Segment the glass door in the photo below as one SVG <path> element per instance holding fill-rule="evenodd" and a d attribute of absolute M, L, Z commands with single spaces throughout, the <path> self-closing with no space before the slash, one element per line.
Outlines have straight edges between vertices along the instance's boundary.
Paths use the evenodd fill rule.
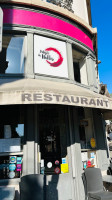
<path fill-rule="evenodd" d="M 49 106 L 45 108 L 43 106 L 42 110 L 39 113 L 39 131 L 40 143 L 41 161 L 41 173 L 44 174 L 59 174 L 61 170 L 60 171 L 61 155 L 60 139 L 60 135 L 59 118 L 58 111 L 55 107 L 51 107 L 51 109 Z"/>

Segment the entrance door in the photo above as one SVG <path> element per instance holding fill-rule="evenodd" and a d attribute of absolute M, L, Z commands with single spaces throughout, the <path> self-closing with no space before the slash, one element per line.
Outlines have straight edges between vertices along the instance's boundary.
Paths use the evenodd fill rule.
<path fill-rule="evenodd" d="M 58 112 L 56 108 L 55 107 L 51 107 L 51 109 L 48 105 L 48 107 L 42 109 L 39 113 L 39 127 L 40 143 L 41 161 L 41 173 L 47 174 L 51 174 L 60 173 L 61 154 L 60 141 L 60 134 L 59 119 Z"/>

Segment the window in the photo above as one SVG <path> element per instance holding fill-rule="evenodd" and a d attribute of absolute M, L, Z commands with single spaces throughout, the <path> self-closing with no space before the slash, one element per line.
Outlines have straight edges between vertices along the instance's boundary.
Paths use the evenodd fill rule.
<path fill-rule="evenodd" d="M 92 148 L 90 144 L 90 142 L 91 138 L 95 138 L 93 123 L 93 120 L 91 116 L 92 116 L 92 110 L 88 108 L 80 108 L 78 109 L 79 117 L 80 121 L 79 130 L 80 139 L 81 149 L 90 149 Z"/>
<path fill-rule="evenodd" d="M 0 54 L 0 74 L 5 74 L 16 73 L 14 74 L 21 73 L 19 74 L 24 73 L 24 68 L 25 58 L 24 54 L 25 46 L 25 37 L 19 36 L 3 36 L 2 52 Z"/>
<path fill-rule="evenodd" d="M 87 77 L 86 62 L 86 54 L 82 52 L 81 51 L 76 49 L 73 47 L 72 50 L 73 62 L 74 76 L 74 80 L 79 83 L 81 83 L 85 85 L 88 85 Z"/>
<path fill-rule="evenodd" d="M 95 137 L 94 126 L 92 115 L 92 109 L 88 108 L 84 108 L 80 107 L 79 109 L 78 107 L 78 113 L 80 121 L 79 126 L 80 146 L 81 144 L 81 155 L 82 159 L 83 169 L 85 169 L 89 166 L 90 167 L 97 167 L 97 159 L 96 150 L 97 146 Z"/>
<path fill-rule="evenodd" d="M 81 83 L 80 76 L 80 67 L 79 62 L 73 62 L 74 72 L 74 77 L 75 81 Z"/>

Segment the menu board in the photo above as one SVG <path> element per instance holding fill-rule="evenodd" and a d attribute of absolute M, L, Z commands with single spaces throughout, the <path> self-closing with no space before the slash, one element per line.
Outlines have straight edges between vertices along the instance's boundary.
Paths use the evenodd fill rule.
<path fill-rule="evenodd" d="M 9 139 L 0 139 L 0 152 L 20 152 L 21 150 L 21 139 L 19 138 L 11 138 Z"/>

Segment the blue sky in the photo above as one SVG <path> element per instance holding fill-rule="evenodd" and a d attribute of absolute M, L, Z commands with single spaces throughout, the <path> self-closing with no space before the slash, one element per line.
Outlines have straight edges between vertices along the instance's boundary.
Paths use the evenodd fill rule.
<path fill-rule="evenodd" d="M 101 64 L 98 65 L 99 72 L 100 82 L 104 82 L 102 83 L 107 84 L 107 88 L 110 93 L 112 93 L 112 0 L 106 0 L 108 1 L 102 0 L 91 0 L 91 5 L 92 23 L 92 27 L 97 27 L 98 37 L 98 60 L 101 60 Z"/>

